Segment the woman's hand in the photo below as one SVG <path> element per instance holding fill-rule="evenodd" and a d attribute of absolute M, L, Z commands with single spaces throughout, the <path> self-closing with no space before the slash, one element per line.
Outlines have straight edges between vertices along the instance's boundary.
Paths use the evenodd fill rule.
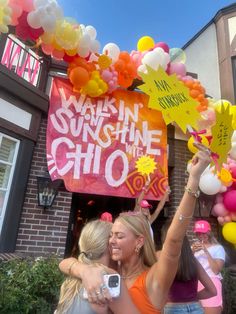
<path fill-rule="evenodd" d="M 200 143 L 194 143 L 194 145 L 198 150 L 198 152 L 193 156 L 192 160 L 192 164 L 189 172 L 191 176 L 198 178 L 202 175 L 203 172 L 210 163 L 211 161 L 211 151 L 207 147 Z"/>
<path fill-rule="evenodd" d="M 114 273 L 114 270 L 112 270 L 108 268 L 103 265 L 97 264 L 93 264 L 95 265 L 86 265 L 86 267 L 83 266 L 83 271 L 81 275 L 81 278 L 83 286 L 87 292 L 89 302 L 94 303 L 102 304 L 106 304 L 107 300 L 111 300 L 112 298 L 107 288 L 106 288 L 103 276 L 108 273 Z"/>
<path fill-rule="evenodd" d="M 198 241 L 194 242 L 191 246 L 192 250 L 194 253 L 201 250 L 204 250 L 205 247 L 204 246 L 200 241 Z"/>

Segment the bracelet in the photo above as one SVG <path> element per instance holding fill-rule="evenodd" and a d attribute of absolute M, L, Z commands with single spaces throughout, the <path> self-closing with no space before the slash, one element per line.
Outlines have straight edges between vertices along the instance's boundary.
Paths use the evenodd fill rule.
<path fill-rule="evenodd" d="M 75 263 L 78 263 L 77 259 L 76 261 L 72 261 L 68 268 L 68 272 L 69 276 L 71 276 L 71 272 L 72 268 Z"/>
<path fill-rule="evenodd" d="M 190 216 L 186 216 L 181 213 L 179 213 L 179 209 L 178 207 L 176 213 L 178 213 L 178 217 L 179 215 L 178 219 L 181 223 L 184 219 L 191 219 L 193 216 L 193 212 Z"/>
<path fill-rule="evenodd" d="M 194 191 L 192 191 L 192 189 L 187 187 L 186 185 L 185 187 L 185 191 L 190 195 L 196 198 L 199 198 L 200 194 L 200 190 Z"/>
<path fill-rule="evenodd" d="M 190 219 L 194 216 L 193 215 L 187 216 L 182 215 L 184 214 L 179 213 L 179 218 L 178 218 L 181 223 L 184 219 Z"/>

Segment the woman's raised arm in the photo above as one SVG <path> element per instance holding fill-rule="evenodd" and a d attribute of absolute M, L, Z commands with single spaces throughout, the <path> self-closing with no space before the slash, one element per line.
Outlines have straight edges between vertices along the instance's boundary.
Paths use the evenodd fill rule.
<path fill-rule="evenodd" d="M 211 161 L 210 155 L 211 151 L 201 144 L 197 143 L 195 145 L 199 150 L 192 159 L 192 167 L 191 167 L 188 180 L 183 197 L 177 209 L 167 233 L 163 248 L 159 257 L 158 262 L 154 264 L 148 274 L 147 281 L 147 286 L 152 302 L 156 303 L 156 306 L 160 308 L 163 306 L 163 302 L 174 279 L 177 269 L 179 256 L 180 256 L 183 239 L 194 212 L 197 196 L 198 198 L 198 189 L 200 177 L 203 172 Z M 157 298 L 156 291 L 157 286 L 158 288 L 158 296 Z"/>

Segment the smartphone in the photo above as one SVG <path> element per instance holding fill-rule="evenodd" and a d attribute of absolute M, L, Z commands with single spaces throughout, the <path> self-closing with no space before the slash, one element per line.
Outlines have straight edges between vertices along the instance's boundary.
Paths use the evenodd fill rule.
<path fill-rule="evenodd" d="M 103 276 L 104 282 L 106 285 L 107 289 L 108 289 L 111 296 L 112 297 L 114 298 L 119 297 L 120 293 L 120 275 L 118 274 L 107 274 Z M 83 297 L 84 299 L 88 299 L 88 297 L 86 289 L 83 289 Z"/>

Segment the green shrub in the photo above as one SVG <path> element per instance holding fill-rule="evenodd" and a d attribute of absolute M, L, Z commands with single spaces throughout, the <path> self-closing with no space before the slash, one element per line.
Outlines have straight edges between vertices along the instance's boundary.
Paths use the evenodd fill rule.
<path fill-rule="evenodd" d="M 23 259 L 22 260 L 18 259 L 0 263 L 0 314 L 50 314 L 54 311 L 58 301 L 60 286 L 64 278 L 58 267 L 59 261 L 58 257 L 49 257 L 49 258 Z"/>
<path fill-rule="evenodd" d="M 223 313 L 226 314 L 235 314 L 236 312 L 236 269 L 231 267 L 225 267 L 223 270 L 222 275 L 223 273 L 223 297 L 224 309 Z"/>

